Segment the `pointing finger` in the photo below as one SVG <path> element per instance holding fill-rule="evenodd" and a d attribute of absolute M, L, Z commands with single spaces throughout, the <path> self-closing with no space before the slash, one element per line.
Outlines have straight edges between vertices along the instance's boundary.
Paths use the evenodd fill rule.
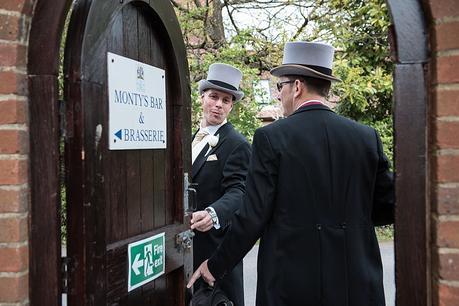
<path fill-rule="evenodd" d="M 189 281 L 187 285 L 187 288 L 191 288 L 196 281 L 201 276 L 201 272 L 199 267 L 198 270 L 195 271 Z"/>

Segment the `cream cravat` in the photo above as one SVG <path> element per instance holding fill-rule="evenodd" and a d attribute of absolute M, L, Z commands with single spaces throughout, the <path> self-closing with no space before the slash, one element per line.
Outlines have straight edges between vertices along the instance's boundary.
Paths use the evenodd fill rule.
<path fill-rule="evenodd" d="M 207 130 L 200 129 L 195 136 L 192 143 L 192 148 L 193 148 L 205 137 L 209 134 Z"/>
<path fill-rule="evenodd" d="M 200 153 L 206 144 L 206 140 L 205 142 L 206 137 L 210 135 L 207 128 L 205 129 L 200 129 L 196 134 L 193 140 L 192 145 L 192 165 Z"/>

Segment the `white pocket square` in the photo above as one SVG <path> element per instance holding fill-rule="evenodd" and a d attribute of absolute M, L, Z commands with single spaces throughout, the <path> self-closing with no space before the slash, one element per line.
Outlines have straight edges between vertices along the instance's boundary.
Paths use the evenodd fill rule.
<path fill-rule="evenodd" d="M 216 154 L 212 154 L 207 157 L 207 161 L 214 161 L 218 160 L 218 159 Z"/>

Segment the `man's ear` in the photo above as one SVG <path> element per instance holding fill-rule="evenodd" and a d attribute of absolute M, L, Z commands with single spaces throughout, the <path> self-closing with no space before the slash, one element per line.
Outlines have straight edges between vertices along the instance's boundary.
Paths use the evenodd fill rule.
<path fill-rule="evenodd" d="M 205 93 L 204 92 L 200 95 L 200 100 L 202 105 L 204 102 L 204 97 Z"/>
<path fill-rule="evenodd" d="M 294 85 L 294 97 L 300 97 L 303 93 L 305 89 L 305 88 L 300 80 L 295 80 Z"/>

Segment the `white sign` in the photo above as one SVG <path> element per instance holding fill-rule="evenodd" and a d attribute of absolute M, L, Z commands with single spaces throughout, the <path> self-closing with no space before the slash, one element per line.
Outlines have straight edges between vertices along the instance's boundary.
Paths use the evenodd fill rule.
<path fill-rule="evenodd" d="M 109 150 L 140 149 L 165 149 L 167 145 L 167 139 L 165 71 L 156 67 L 108 52 L 107 56 L 109 101 Z"/>

